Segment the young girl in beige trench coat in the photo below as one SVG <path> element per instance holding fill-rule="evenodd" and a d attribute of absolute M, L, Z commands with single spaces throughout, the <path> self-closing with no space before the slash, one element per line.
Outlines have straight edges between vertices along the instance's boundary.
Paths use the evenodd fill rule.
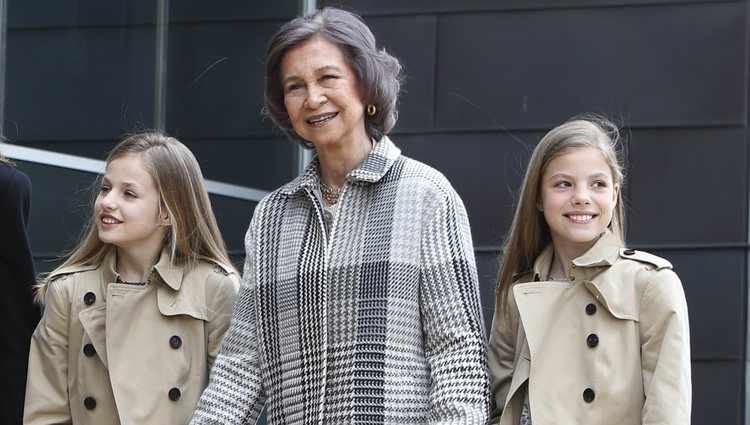
<path fill-rule="evenodd" d="M 691 376 L 687 306 L 681 283 L 668 261 L 648 253 L 624 248 L 623 214 L 621 191 L 623 176 L 614 147 L 618 132 L 612 124 L 595 116 L 570 121 L 552 130 L 542 139 L 532 154 L 501 264 L 496 310 L 489 345 L 493 400 L 492 422 L 507 425 L 581 425 L 690 424 Z"/>
<path fill-rule="evenodd" d="M 210 205 L 198 164 L 191 152 L 175 139 L 154 133 L 146 133 L 129 137 L 119 144 L 108 157 L 106 170 L 94 207 L 93 221 L 86 237 L 72 255 L 40 285 L 38 296 L 44 299 L 44 315 L 32 338 L 24 417 L 24 423 L 37 425 L 60 424 L 92 425 L 125 424 L 143 425 L 187 424 L 208 379 L 208 375 L 228 326 L 239 283 L 238 274 L 230 263 Z"/>

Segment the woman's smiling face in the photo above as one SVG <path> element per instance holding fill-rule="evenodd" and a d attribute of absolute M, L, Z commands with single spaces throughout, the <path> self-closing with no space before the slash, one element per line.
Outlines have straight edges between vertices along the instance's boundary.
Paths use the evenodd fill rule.
<path fill-rule="evenodd" d="M 362 101 L 357 77 L 338 46 L 322 37 L 316 36 L 287 52 L 282 59 L 280 69 L 285 106 L 294 130 L 300 137 L 313 143 L 317 149 L 337 144 L 358 143 L 368 138 L 365 128 L 365 107 Z"/>

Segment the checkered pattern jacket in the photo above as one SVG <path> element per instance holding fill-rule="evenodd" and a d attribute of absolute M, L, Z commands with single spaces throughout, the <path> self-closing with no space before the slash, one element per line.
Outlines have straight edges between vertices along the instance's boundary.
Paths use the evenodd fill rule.
<path fill-rule="evenodd" d="M 442 174 L 423 164 L 405 157 L 388 138 L 383 138 L 359 167 L 351 172 L 338 202 L 338 211 L 329 233 L 324 225 L 323 210 L 313 190 L 318 184 L 318 158 L 297 179 L 268 195 L 257 207 L 246 236 L 246 259 L 243 285 L 235 308 L 233 321 L 191 424 L 253 424 L 265 404 L 269 424 L 484 424 L 487 420 L 489 393 L 485 340 L 471 236 L 465 206 Z"/>

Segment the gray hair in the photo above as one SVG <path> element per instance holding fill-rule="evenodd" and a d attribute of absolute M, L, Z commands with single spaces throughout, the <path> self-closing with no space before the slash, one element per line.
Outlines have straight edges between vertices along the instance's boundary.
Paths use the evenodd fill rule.
<path fill-rule="evenodd" d="M 305 16 L 296 18 L 284 24 L 271 39 L 267 48 L 265 88 L 263 113 L 272 119 L 275 124 L 281 128 L 288 137 L 308 148 L 314 148 L 311 142 L 303 139 L 295 132 L 284 104 L 284 94 L 281 82 L 280 65 L 285 54 L 291 49 L 302 44 L 315 36 L 321 36 L 339 47 L 358 79 L 362 100 L 365 105 L 374 105 L 378 110 L 373 116 L 366 115 L 365 128 L 368 136 L 377 141 L 390 132 L 398 119 L 397 103 L 401 82 L 401 66 L 398 60 L 383 49 L 377 49 L 374 35 L 359 16 L 353 13 L 336 8 L 326 7 Z"/>

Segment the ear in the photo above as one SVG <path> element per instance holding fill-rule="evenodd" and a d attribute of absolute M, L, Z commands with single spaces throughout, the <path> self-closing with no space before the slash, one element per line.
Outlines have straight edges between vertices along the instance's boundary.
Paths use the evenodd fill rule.
<path fill-rule="evenodd" d="M 539 212 L 543 212 L 544 211 L 542 207 L 541 201 L 537 201 L 536 205 L 537 209 Z"/>
<path fill-rule="evenodd" d="M 166 214 L 164 214 L 161 218 L 161 226 L 169 226 L 171 225 L 171 221 L 170 217 Z"/>
<path fill-rule="evenodd" d="M 617 204 L 617 202 L 619 198 L 620 189 L 620 184 L 618 183 L 617 182 L 614 186 L 613 195 L 614 199 L 613 200 L 615 207 Z"/>

